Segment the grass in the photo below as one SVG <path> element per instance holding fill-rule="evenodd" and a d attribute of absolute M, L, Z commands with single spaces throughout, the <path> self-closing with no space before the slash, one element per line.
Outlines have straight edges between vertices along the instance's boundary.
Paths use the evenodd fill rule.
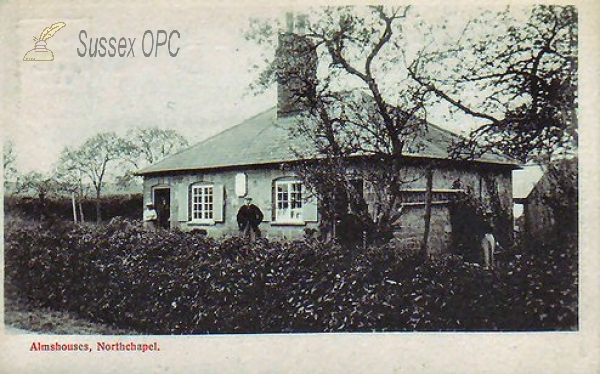
<path fill-rule="evenodd" d="M 139 333 L 132 330 L 124 329 L 109 325 L 89 321 L 81 318 L 70 312 L 53 310 L 49 308 L 34 304 L 18 293 L 15 288 L 11 283 L 10 278 L 5 271 L 4 283 L 5 294 L 4 297 L 4 317 L 6 326 L 36 333 L 49 334 L 90 335 L 138 335 Z M 13 227 L 21 226 L 29 222 L 18 215 L 11 215 L 5 215 L 5 233 Z"/>
<path fill-rule="evenodd" d="M 138 335 L 139 333 L 132 330 L 124 329 L 109 325 L 89 321 L 78 317 L 72 313 L 63 311 L 59 311 L 33 304 L 16 294 L 10 284 L 10 280 L 5 277 L 5 316 L 5 326 L 37 333 L 48 334 L 83 335 Z"/>
<path fill-rule="evenodd" d="M 71 313 L 60 311 L 56 311 L 43 307 L 31 305 L 22 300 L 17 300 L 13 297 L 5 297 L 5 326 L 37 333 L 48 334 L 89 335 L 136 335 L 139 333 L 129 330 L 121 329 L 113 326 L 92 322 L 79 318 Z"/>
<path fill-rule="evenodd" d="M 17 293 L 16 289 L 11 283 L 10 278 L 5 271 L 4 283 L 4 314 L 5 326 L 9 328 L 16 328 L 30 332 L 47 334 L 98 335 L 133 335 L 137 334 L 136 332 L 98 323 L 92 322 L 79 318 L 72 313 L 61 311 L 57 311 L 37 305 L 33 304 Z M 5 215 L 5 233 L 14 226 L 25 224 L 26 221 L 19 217 L 12 217 L 9 215 L 8 220 Z"/>

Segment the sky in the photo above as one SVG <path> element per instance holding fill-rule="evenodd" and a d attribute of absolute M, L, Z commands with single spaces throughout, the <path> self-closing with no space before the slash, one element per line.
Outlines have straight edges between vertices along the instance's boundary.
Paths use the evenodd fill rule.
<path fill-rule="evenodd" d="M 252 66 L 260 61 L 265 50 L 243 37 L 251 18 L 278 17 L 283 20 L 290 7 L 267 6 L 199 5 L 190 2 L 182 5 L 154 2 L 150 5 L 136 1 L 125 4 L 117 2 L 83 6 L 73 1 L 33 6 L 23 3 L 13 3 L 11 11 L 16 15 L 9 45 L 12 59 L 8 63 L 11 70 L 4 94 L 11 100 L 5 101 L 2 113 L 6 124 L 3 136 L 12 141 L 17 155 L 17 169 L 21 174 L 32 170 L 47 171 L 56 163 L 63 147 L 76 147 L 100 131 L 116 131 L 120 136 L 133 127 L 157 126 L 177 130 L 193 144 L 215 134 L 275 105 L 275 90 L 271 89 L 258 96 L 251 92 L 248 86 L 259 74 Z M 134 57 L 79 57 L 80 53 L 89 47 L 89 41 L 101 37 L 134 38 Z M 51 62 L 23 62 L 23 55 L 34 47 L 33 36 L 38 36 L 44 28 L 60 20 L 67 25 L 48 40 L 48 48 L 54 52 L 55 60 Z M 174 37 L 172 49 L 180 48 L 176 57 L 169 56 L 167 48 L 162 47 L 156 56 L 145 57 L 142 52 L 142 39 L 146 30 L 150 30 L 155 38 L 159 29 L 179 32 L 180 38 Z M 433 12 L 420 8 L 421 15 L 431 23 L 448 22 L 449 28 L 461 28 L 472 9 L 462 8 Z M 456 131 L 464 130 L 464 119 L 446 123 L 434 114 L 429 117 L 433 122 Z"/>
<path fill-rule="evenodd" d="M 9 111 L 12 115 L 4 136 L 13 142 L 17 155 L 17 166 L 20 172 L 32 170 L 47 170 L 55 163 L 64 146 L 76 147 L 86 139 L 101 131 L 115 131 L 122 136 L 128 128 L 156 125 L 177 130 L 193 143 L 201 140 L 275 105 L 275 95 L 273 90 L 257 96 L 248 91 L 248 86 L 257 74 L 248 68 L 260 57 L 260 49 L 244 39 L 243 30 L 247 27 L 249 16 L 277 13 L 276 9 L 230 7 L 184 7 L 156 6 L 148 8 L 135 5 L 114 7 L 83 7 L 55 5 L 39 13 L 22 5 L 13 44 L 16 73 L 12 76 L 14 93 Z M 134 38 L 134 58 L 121 57 L 81 57 L 77 54 L 84 51 L 79 32 L 85 29 L 88 38 Z M 51 62 L 21 62 L 26 52 L 34 47 L 33 36 L 39 36 L 44 28 L 59 20 L 67 24 L 49 40 L 47 47 L 54 52 L 55 60 Z M 159 29 L 179 31 L 180 39 L 174 35 L 172 49 L 180 48 L 176 57 L 170 57 L 165 46 L 160 49 L 157 56 L 145 57 L 142 52 L 142 38 L 146 30 L 153 30 L 154 37 Z M 144 47 L 149 50 L 149 42 Z"/>

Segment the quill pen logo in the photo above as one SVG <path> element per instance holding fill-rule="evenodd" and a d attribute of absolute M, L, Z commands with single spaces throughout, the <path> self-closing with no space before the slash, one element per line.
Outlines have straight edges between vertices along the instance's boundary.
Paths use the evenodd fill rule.
<path fill-rule="evenodd" d="M 51 38 L 58 31 L 67 25 L 63 22 L 58 22 L 44 29 L 39 38 L 33 37 L 33 39 L 36 43 L 35 44 L 35 48 L 27 52 L 22 61 L 54 61 L 54 56 L 52 51 L 46 48 L 47 40 Z"/>

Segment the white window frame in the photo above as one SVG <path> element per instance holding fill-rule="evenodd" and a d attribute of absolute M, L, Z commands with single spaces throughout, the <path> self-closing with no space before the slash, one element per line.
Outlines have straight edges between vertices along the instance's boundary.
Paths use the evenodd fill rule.
<path fill-rule="evenodd" d="M 303 185 L 300 180 L 293 179 L 289 180 L 275 180 L 275 194 L 274 198 L 275 220 L 276 223 L 304 223 L 303 216 L 303 207 L 304 203 L 303 199 L 304 189 Z"/>
<path fill-rule="evenodd" d="M 215 193 L 215 188 L 214 184 L 206 183 L 201 183 L 197 184 L 192 184 L 190 192 L 190 215 L 192 223 L 210 224 L 214 224 L 215 210 L 215 203 L 214 199 Z"/>

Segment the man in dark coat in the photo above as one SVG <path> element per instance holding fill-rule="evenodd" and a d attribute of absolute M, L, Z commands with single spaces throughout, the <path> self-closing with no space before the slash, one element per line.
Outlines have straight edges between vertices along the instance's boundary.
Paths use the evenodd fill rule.
<path fill-rule="evenodd" d="M 237 221 L 241 236 L 246 239 L 250 238 L 250 241 L 254 242 L 256 238 L 262 236 L 258 227 L 262 221 L 264 216 L 262 212 L 256 205 L 252 204 L 252 198 L 248 197 L 245 200 L 246 203 L 239 210 L 237 214 Z"/>

